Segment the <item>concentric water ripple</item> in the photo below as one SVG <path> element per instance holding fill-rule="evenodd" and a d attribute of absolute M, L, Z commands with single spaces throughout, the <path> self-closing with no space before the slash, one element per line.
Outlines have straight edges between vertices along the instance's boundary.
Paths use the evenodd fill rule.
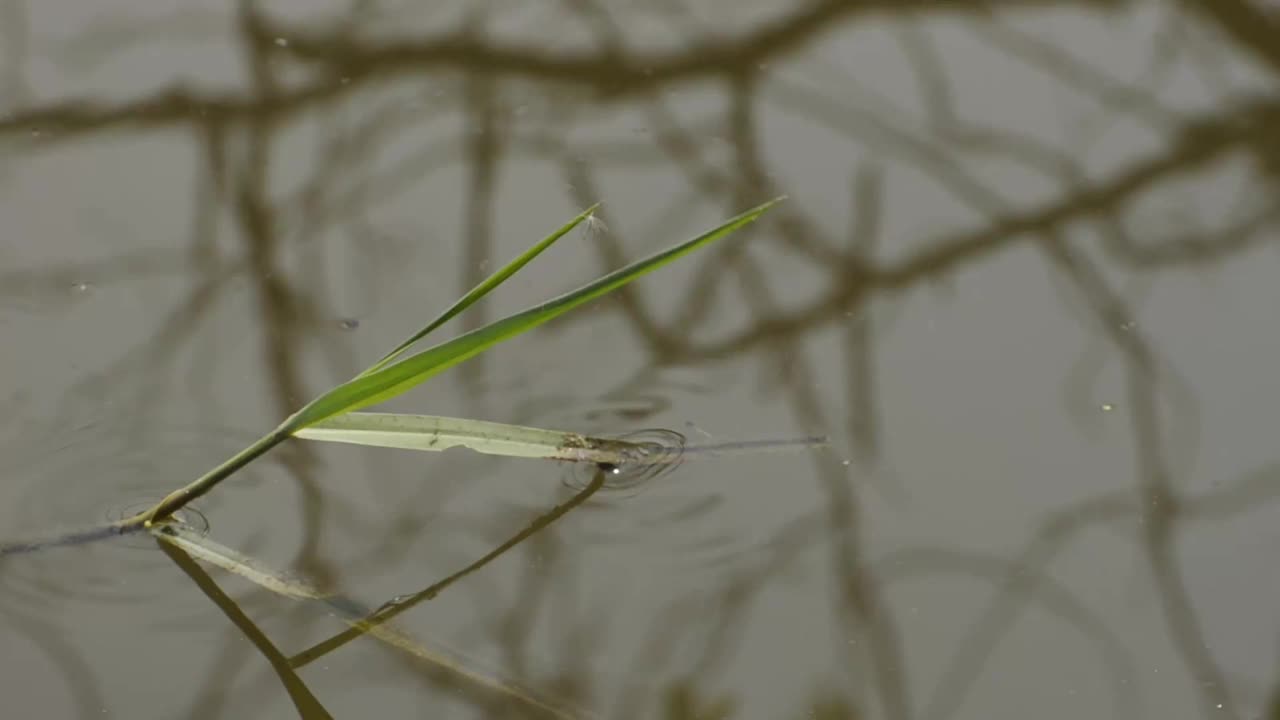
<path fill-rule="evenodd" d="M 646 429 L 607 438 L 634 444 L 633 461 L 612 465 L 594 465 L 587 463 L 576 463 L 565 477 L 566 484 L 578 491 L 590 485 L 597 469 L 606 472 L 606 482 L 595 497 L 620 495 L 629 496 L 641 492 L 651 482 L 674 471 L 680 464 L 686 442 L 685 436 L 678 432 L 666 429 Z"/>
<path fill-rule="evenodd" d="M 48 539 L 70 531 L 102 525 L 144 509 L 175 488 L 230 456 L 254 438 L 238 431 L 205 427 L 132 428 L 104 420 L 70 430 L 48 430 L 41 441 L 24 443 L 8 442 L 0 457 L 0 545 L 30 538 Z M 156 623 L 174 622 L 197 614 L 198 594 L 165 592 L 187 580 L 149 536 L 139 533 L 79 544 L 43 546 L 0 557 L 0 605 L 29 615 L 78 604 L 126 604 Z M 201 532 L 209 530 L 205 512 L 217 505 L 216 492 L 183 510 L 179 520 Z"/>
<path fill-rule="evenodd" d="M 596 547 L 624 544 L 664 565 L 676 565 L 692 570 L 728 564 L 753 552 L 761 542 L 759 534 L 735 521 L 741 515 L 727 502 L 719 483 L 698 481 L 699 470 L 683 469 L 687 445 L 683 434 L 668 429 L 649 429 L 607 437 L 637 444 L 636 463 L 601 467 L 609 474 L 605 484 L 581 509 L 592 519 L 582 525 L 580 540 Z M 588 484 L 599 466 L 581 463 L 566 470 L 564 482 L 579 490 Z M 711 478 L 720 472 L 713 463 L 695 463 Z"/>

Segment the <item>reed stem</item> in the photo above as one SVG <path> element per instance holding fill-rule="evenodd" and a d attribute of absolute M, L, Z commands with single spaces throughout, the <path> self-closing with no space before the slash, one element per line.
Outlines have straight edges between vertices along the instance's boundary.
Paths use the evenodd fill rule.
<path fill-rule="evenodd" d="M 148 526 L 166 519 L 189 503 L 209 492 L 221 482 L 282 442 L 291 437 L 287 422 L 266 435 L 188 485 L 169 494 L 148 510 L 125 520 L 121 527 Z"/>

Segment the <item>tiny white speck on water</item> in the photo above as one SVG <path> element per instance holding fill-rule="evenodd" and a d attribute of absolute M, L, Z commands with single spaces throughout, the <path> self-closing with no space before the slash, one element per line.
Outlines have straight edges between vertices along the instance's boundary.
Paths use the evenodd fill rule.
<path fill-rule="evenodd" d="M 78 294 L 83 294 L 88 292 L 93 287 L 89 284 L 84 282 L 76 282 L 71 285 L 72 292 Z"/>
<path fill-rule="evenodd" d="M 280 47 L 287 47 L 289 43 L 287 39 L 282 37 L 277 37 L 275 40 L 275 44 Z"/>
<path fill-rule="evenodd" d="M 1120 329 L 1127 332 L 1131 331 L 1136 328 L 1136 324 L 1132 321 L 1125 321 L 1120 324 Z"/>
<path fill-rule="evenodd" d="M 1108 403 L 1103 403 L 1101 406 L 1102 411 L 1109 412 L 1115 409 L 1115 405 Z"/>
<path fill-rule="evenodd" d="M 842 461 L 842 465 L 846 467 L 851 465 L 851 461 L 847 459 Z"/>
<path fill-rule="evenodd" d="M 585 231 L 587 235 L 599 235 L 608 233 L 609 229 L 605 222 L 597 216 L 593 214 L 585 218 Z"/>
<path fill-rule="evenodd" d="M 344 330 L 353 330 L 359 327 L 359 323 L 358 319 L 352 318 L 344 318 L 339 321 L 339 327 Z"/>

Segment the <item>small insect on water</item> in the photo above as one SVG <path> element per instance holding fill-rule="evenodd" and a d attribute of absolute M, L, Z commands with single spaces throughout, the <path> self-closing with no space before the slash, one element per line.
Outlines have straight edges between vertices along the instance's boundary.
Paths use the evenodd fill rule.
<path fill-rule="evenodd" d="M 589 239 L 607 234 L 609 229 L 605 221 L 595 214 L 592 214 L 585 219 L 584 224 L 584 235 Z"/>

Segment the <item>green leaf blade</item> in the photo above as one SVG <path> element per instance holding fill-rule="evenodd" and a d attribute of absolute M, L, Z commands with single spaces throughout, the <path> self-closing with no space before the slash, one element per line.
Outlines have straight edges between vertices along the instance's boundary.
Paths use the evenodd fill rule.
<path fill-rule="evenodd" d="M 755 207 L 690 240 L 630 264 L 576 290 L 462 335 L 391 365 L 361 376 L 330 391 L 305 406 L 283 424 L 282 428 L 291 433 L 331 417 L 379 403 L 404 393 L 433 376 L 478 354 L 504 340 L 538 326 L 635 280 L 753 222 L 774 205 L 783 200 L 785 195 Z"/>
<path fill-rule="evenodd" d="M 592 215 L 599 206 L 598 203 L 588 208 L 560 228 L 537 243 L 506 265 L 491 275 L 448 308 L 423 328 L 385 355 L 378 361 L 356 377 L 362 377 L 383 368 L 422 338 L 465 310 L 513 275 L 549 247 Z"/>

